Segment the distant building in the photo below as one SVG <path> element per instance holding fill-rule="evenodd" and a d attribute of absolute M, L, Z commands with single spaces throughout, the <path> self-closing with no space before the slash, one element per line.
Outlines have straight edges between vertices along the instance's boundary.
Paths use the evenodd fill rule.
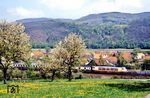
<path fill-rule="evenodd" d="M 135 58 L 139 59 L 139 60 L 144 58 L 145 56 L 145 54 L 143 53 L 137 53 L 137 57 Z"/>
<path fill-rule="evenodd" d="M 122 57 L 127 61 L 125 62 L 130 63 L 132 60 L 132 56 L 130 52 L 124 52 L 123 54 L 122 52 Z"/>
<path fill-rule="evenodd" d="M 107 58 L 108 57 L 107 53 L 103 52 L 95 51 L 93 54 L 95 59 L 99 59 L 100 57 L 101 55 L 102 57 L 103 58 Z"/>
<path fill-rule="evenodd" d="M 117 64 L 117 57 L 113 56 L 109 56 L 109 57 L 105 59 L 108 61 L 112 66 L 112 64 L 115 65 Z"/>
<path fill-rule="evenodd" d="M 33 52 L 32 50 L 31 57 L 36 58 L 40 58 L 44 56 L 46 54 L 40 50 L 34 50 Z"/>
<path fill-rule="evenodd" d="M 144 56 L 144 60 L 150 60 L 150 55 L 146 55 L 148 56 Z"/>

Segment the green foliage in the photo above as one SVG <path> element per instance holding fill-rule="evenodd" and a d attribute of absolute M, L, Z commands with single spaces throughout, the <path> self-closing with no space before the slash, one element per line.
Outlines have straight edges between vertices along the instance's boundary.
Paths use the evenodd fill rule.
<path fill-rule="evenodd" d="M 21 74 L 22 74 L 21 70 L 20 70 L 16 68 L 15 68 L 12 73 L 12 77 L 15 78 L 21 78 Z"/>
<path fill-rule="evenodd" d="M 51 75 L 51 73 L 50 73 L 52 69 L 55 69 L 53 66 L 53 64 L 51 58 L 49 58 L 49 56 L 44 56 L 42 59 L 37 60 L 37 64 L 40 66 L 38 68 L 39 70 L 40 77 L 44 78 L 44 79 L 50 78 Z M 57 68 L 56 69 L 57 69 Z"/>
<path fill-rule="evenodd" d="M 150 70 L 150 60 L 144 60 L 142 67 L 142 70 Z"/>
<path fill-rule="evenodd" d="M 94 61 L 96 60 L 91 60 L 91 62 L 90 62 L 92 66 L 97 66 L 96 62 Z"/>
<path fill-rule="evenodd" d="M 102 56 L 101 54 L 99 58 L 99 63 L 100 65 L 104 65 L 105 63 L 105 61 L 103 57 Z"/>
<path fill-rule="evenodd" d="M 27 77 L 27 78 L 32 79 L 36 79 L 40 78 L 40 73 L 38 71 L 28 70 L 26 71 Z"/>
<path fill-rule="evenodd" d="M 132 53 L 133 57 L 132 56 L 133 62 L 138 63 L 137 54 L 140 53 L 141 53 L 141 49 L 139 48 L 135 48 Z"/>
<path fill-rule="evenodd" d="M 141 49 L 139 48 L 135 48 L 132 53 L 133 53 L 134 56 L 137 56 L 137 53 L 141 53 Z"/>
<path fill-rule="evenodd" d="M 121 67 L 125 65 L 126 64 L 126 60 L 123 58 L 122 53 L 119 52 L 117 56 L 117 66 L 120 66 Z"/>
<path fill-rule="evenodd" d="M 32 48 L 36 48 L 35 49 L 37 48 L 40 49 L 47 48 L 49 46 L 48 43 L 44 43 L 38 42 L 36 43 L 32 43 Z"/>
<path fill-rule="evenodd" d="M 65 77 L 65 72 L 57 71 L 56 71 L 55 75 L 56 73 L 55 77 L 60 79 L 64 79 Z"/>
<path fill-rule="evenodd" d="M 22 71 L 17 68 L 16 68 L 12 70 L 12 75 L 11 73 L 12 78 L 18 78 L 16 79 L 20 78 L 24 79 L 27 78 L 27 75 L 25 71 Z"/>
<path fill-rule="evenodd" d="M 150 55 L 150 51 L 149 50 L 147 51 L 141 51 L 144 53 Z"/>

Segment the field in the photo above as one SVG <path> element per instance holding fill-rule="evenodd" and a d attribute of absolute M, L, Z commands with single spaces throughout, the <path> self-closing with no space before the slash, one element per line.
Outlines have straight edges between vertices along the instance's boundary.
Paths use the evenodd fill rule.
<path fill-rule="evenodd" d="M 9 81 L 8 84 L 10 85 L 12 84 L 19 85 L 20 92 L 15 94 L 10 94 L 12 93 L 7 94 L 7 85 L 3 85 L 1 81 L 0 86 L 0 98 L 142 98 L 148 94 L 150 93 L 150 80 L 138 80 L 112 79 L 84 79 L 80 80 L 74 80 L 71 82 L 66 81 L 68 80 L 56 80 L 53 82 L 49 82 L 49 80 L 32 80 L 18 81 L 12 82 L 14 81 Z"/>

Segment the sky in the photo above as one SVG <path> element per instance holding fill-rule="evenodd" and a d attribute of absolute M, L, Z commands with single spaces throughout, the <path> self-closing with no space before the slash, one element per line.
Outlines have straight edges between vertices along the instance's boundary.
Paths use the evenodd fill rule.
<path fill-rule="evenodd" d="M 27 18 L 38 18 L 42 17 L 53 18 L 62 18 L 77 19 L 83 16 L 85 16 L 89 14 L 93 14 L 109 12 L 116 12 L 135 13 L 146 12 L 150 12 L 150 0 L 1 0 L 0 3 L 0 19 L 13 20 L 15 20 Z"/>

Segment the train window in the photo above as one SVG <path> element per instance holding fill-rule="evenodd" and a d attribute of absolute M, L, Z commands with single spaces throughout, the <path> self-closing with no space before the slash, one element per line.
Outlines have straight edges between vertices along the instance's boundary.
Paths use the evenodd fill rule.
<path fill-rule="evenodd" d="M 101 70 L 101 68 L 98 69 Z"/>
<path fill-rule="evenodd" d="M 111 70 L 114 70 L 114 68 L 111 68 Z"/>

